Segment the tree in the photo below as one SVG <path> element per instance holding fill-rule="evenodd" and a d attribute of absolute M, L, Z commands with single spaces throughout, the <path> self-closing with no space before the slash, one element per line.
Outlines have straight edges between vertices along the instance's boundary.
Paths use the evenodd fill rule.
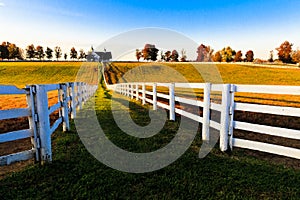
<path fill-rule="evenodd" d="M 26 50 L 26 58 L 29 58 L 31 60 L 35 57 L 36 51 L 36 50 L 33 44 L 32 44 L 28 46 Z"/>
<path fill-rule="evenodd" d="M 0 46 L 0 57 L 2 60 L 5 59 L 9 59 L 9 54 L 8 47 L 6 42 L 3 42 Z"/>
<path fill-rule="evenodd" d="M 171 51 L 166 51 L 164 55 L 164 59 L 167 63 L 168 62 L 171 60 Z"/>
<path fill-rule="evenodd" d="M 36 58 L 40 60 L 44 58 L 45 56 L 45 54 L 42 46 L 37 46 L 36 49 Z"/>
<path fill-rule="evenodd" d="M 81 49 L 80 48 L 79 53 L 78 59 L 81 59 L 82 60 L 86 58 L 86 55 L 83 49 Z"/>
<path fill-rule="evenodd" d="M 60 57 L 61 59 L 62 53 L 61 48 L 58 46 L 56 46 L 54 50 L 55 54 L 55 58 L 57 59 L 57 62 Z"/>
<path fill-rule="evenodd" d="M 222 62 L 231 62 L 233 61 L 233 57 L 237 54 L 236 53 L 230 46 L 227 47 L 222 49 L 220 53 L 221 53 L 222 58 Z"/>
<path fill-rule="evenodd" d="M 15 59 L 19 57 L 20 57 L 19 54 L 19 49 L 15 44 L 9 43 L 7 44 L 9 44 L 7 48 L 8 52 L 8 59 Z"/>
<path fill-rule="evenodd" d="M 159 50 L 155 47 L 156 46 L 151 44 L 146 44 L 144 47 L 143 51 L 142 49 L 142 55 L 145 61 L 146 59 L 147 61 L 150 60 L 155 61 L 157 60 L 158 52 Z"/>
<path fill-rule="evenodd" d="M 273 50 L 271 50 L 270 53 L 270 58 L 267 60 L 270 62 L 274 62 L 273 55 Z"/>
<path fill-rule="evenodd" d="M 276 48 L 277 52 L 278 50 L 278 56 L 279 60 L 285 63 L 291 63 L 292 61 L 291 55 L 292 51 L 292 48 L 293 44 L 288 42 L 288 41 L 283 42 L 280 46 L 280 47 Z"/>
<path fill-rule="evenodd" d="M 65 52 L 64 57 L 64 59 L 67 60 L 67 54 Z"/>
<path fill-rule="evenodd" d="M 235 56 L 234 58 L 234 62 L 241 62 L 243 60 L 242 57 L 242 52 L 240 51 L 238 51 Z"/>
<path fill-rule="evenodd" d="M 178 62 L 179 60 L 178 61 L 179 56 L 178 52 L 175 50 L 173 50 L 171 54 L 171 61 L 174 62 Z"/>
<path fill-rule="evenodd" d="M 197 55 L 198 53 L 196 61 L 199 62 L 211 62 L 212 60 L 212 55 L 214 50 L 209 46 L 207 46 L 203 44 L 201 44 L 197 49 Z"/>
<path fill-rule="evenodd" d="M 70 59 L 76 59 L 77 57 L 77 52 L 75 48 L 73 46 L 70 51 Z"/>
<path fill-rule="evenodd" d="M 139 63 L 140 58 L 142 57 L 142 52 L 138 49 L 136 49 L 136 57 Z"/>
<path fill-rule="evenodd" d="M 299 49 L 295 51 L 293 51 L 291 56 L 292 58 L 292 62 L 295 63 L 300 63 L 300 50 Z"/>
<path fill-rule="evenodd" d="M 53 50 L 50 48 L 48 46 L 45 52 L 46 54 L 46 58 L 49 60 L 53 58 Z"/>
<path fill-rule="evenodd" d="M 222 60 L 222 56 L 220 51 L 218 51 L 214 54 L 213 59 L 213 61 L 216 62 L 221 62 Z"/>
<path fill-rule="evenodd" d="M 183 48 L 181 51 L 181 60 L 180 58 L 181 62 L 186 62 L 187 60 L 186 52 Z"/>
<path fill-rule="evenodd" d="M 252 50 L 251 50 L 247 51 L 247 52 L 245 56 L 246 57 L 245 60 L 247 62 L 253 62 L 254 58 L 254 54 Z"/>

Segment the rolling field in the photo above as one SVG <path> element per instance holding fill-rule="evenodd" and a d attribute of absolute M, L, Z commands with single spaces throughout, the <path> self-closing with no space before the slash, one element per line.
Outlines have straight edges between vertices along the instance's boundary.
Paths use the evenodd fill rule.
<path fill-rule="evenodd" d="M 53 136 L 53 163 L 42 167 L 35 165 L 30 165 L 20 172 L 10 174 L 0 180 L 0 193 L 2 199 L 25 199 L 29 198 L 36 199 L 60 198 L 71 199 L 163 199 L 298 199 L 300 195 L 300 180 L 299 161 L 294 159 L 284 159 L 284 162 L 276 157 L 271 157 L 269 162 L 246 154 L 242 151 L 234 151 L 230 154 L 221 153 L 217 147 L 204 159 L 198 159 L 198 152 L 201 145 L 200 133 L 199 132 L 191 146 L 181 158 L 165 168 L 154 172 L 139 174 L 124 173 L 110 168 L 99 162 L 86 150 L 79 137 L 72 122 L 71 131 L 64 133 L 58 129 Z M 110 140 L 121 148 L 136 152 L 149 152 L 168 144 L 177 132 L 179 121 L 167 122 L 162 131 L 157 135 L 148 139 L 140 139 L 128 136 L 115 124 L 111 109 L 111 91 L 107 91 L 102 82 L 94 98 L 97 116 L 101 126 Z M 57 63 L 15 63 L 16 65 L 4 63 L 0 63 L 0 84 L 15 84 L 22 87 L 26 84 L 37 83 L 65 82 L 74 80 L 80 67 L 80 63 L 68 63 L 67 70 L 62 63 L 55 67 Z M 217 66 L 224 81 L 230 83 L 292 85 L 300 85 L 300 69 L 270 69 L 226 64 Z M 145 80 L 146 76 L 133 73 L 133 77 L 146 81 L 175 82 L 182 80 L 176 73 L 170 75 L 169 71 L 156 71 L 141 71 L 151 80 Z M 143 106 L 131 100 L 130 107 L 130 114 L 136 123 L 143 126 L 151 121 L 148 115 L 148 106 Z M 125 72 L 137 67 L 141 63 L 112 63 L 106 75 L 111 82 L 117 81 Z M 202 80 L 197 71 L 187 64 L 181 65 L 170 62 L 170 66 L 185 75 L 185 79 L 191 82 L 198 82 Z M 214 79 L 209 72 L 209 66 L 197 65 L 196 67 L 202 67 L 207 78 Z M 298 99 L 283 99 L 284 104 L 292 102 L 298 106 Z M 26 65 L 33 70 L 25 72 Z M 124 105 L 120 99 L 120 109 Z M 266 101 L 268 97 L 264 96 L 262 101 Z M 17 69 L 17 65 L 24 66 Z M 272 105 L 275 101 L 269 101 Z M 6 103 L 8 109 L 10 104 Z M 147 76 L 152 73 L 152 77 Z"/>

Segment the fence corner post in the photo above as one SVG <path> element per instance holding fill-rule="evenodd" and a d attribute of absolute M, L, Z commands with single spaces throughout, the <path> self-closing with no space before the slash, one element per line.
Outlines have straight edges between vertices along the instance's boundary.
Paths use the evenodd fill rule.
<path fill-rule="evenodd" d="M 173 83 L 172 82 L 169 86 L 169 97 L 170 95 L 169 103 L 170 115 L 170 119 L 171 121 L 175 121 L 175 84 Z"/>
<path fill-rule="evenodd" d="M 234 118 L 234 112 L 235 108 L 234 97 L 236 89 L 236 86 L 233 84 L 231 84 L 230 87 L 230 106 L 229 113 L 230 117 L 229 126 L 229 147 L 231 152 L 233 149 L 233 134 Z"/>
<path fill-rule="evenodd" d="M 145 105 L 146 103 L 146 90 L 145 83 L 143 83 L 142 86 L 142 104 Z"/>
<path fill-rule="evenodd" d="M 63 125 L 63 130 L 64 132 L 70 130 L 69 116 L 68 107 L 67 97 L 68 98 L 67 84 L 60 84 L 60 88 L 61 88 L 63 92 L 62 105 L 62 109 Z"/>
<path fill-rule="evenodd" d="M 51 138 L 50 121 L 49 117 L 48 104 L 48 97 L 46 87 L 43 85 L 36 85 L 36 96 L 35 100 L 38 124 L 37 129 L 38 136 L 40 140 L 40 148 L 41 164 L 49 163 L 52 162 L 52 157 Z"/>
<path fill-rule="evenodd" d="M 203 111 L 203 116 L 202 133 L 202 140 L 207 141 L 209 141 L 210 135 L 209 136 L 210 120 L 210 99 L 211 87 L 211 83 L 205 83 L 203 100 L 204 104 Z"/>

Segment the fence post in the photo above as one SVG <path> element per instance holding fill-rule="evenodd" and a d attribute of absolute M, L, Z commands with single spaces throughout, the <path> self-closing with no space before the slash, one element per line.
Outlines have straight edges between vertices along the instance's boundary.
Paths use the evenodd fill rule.
<path fill-rule="evenodd" d="M 221 121 L 220 140 L 220 147 L 221 151 L 226 151 L 228 148 L 228 140 L 229 128 L 229 124 L 230 112 L 229 114 L 230 108 L 230 88 L 231 88 L 230 84 L 225 84 L 223 85 L 222 96 L 222 103 L 221 108 L 222 106 L 221 113 Z"/>
<path fill-rule="evenodd" d="M 157 84 L 155 83 L 153 83 L 153 110 L 157 110 Z"/>
<path fill-rule="evenodd" d="M 145 105 L 146 103 L 146 92 L 145 83 L 142 83 L 142 104 Z"/>
<path fill-rule="evenodd" d="M 210 102 L 211 84 L 209 83 L 205 83 L 204 90 L 203 99 L 204 103 L 203 112 L 203 116 L 202 133 L 202 140 L 207 141 L 209 141 L 209 137 L 210 119 Z"/>
<path fill-rule="evenodd" d="M 82 98 L 83 100 L 82 95 L 82 83 L 80 82 L 78 83 L 77 84 L 77 89 L 78 103 L 79 109 L 82 109 Z"/>
<path fill-rule="evenodd" d="M 139 86 L 140 85 L 136 84 L 136 99 L 138 102 L 139 98 Z"/>
<path fill-rule="evenodd" d="M 68 95 L 67 86 L 66 84 L 60 84 L 60 88 L 61 88 L 63 92 L 62 99 L 62 107 L 63 105 L 62 109 L 63 125 L 63 130 L 64 132 L 70 130 L 69 118 L 68 113 L 68 104 L 67 99 Z"/>
<path fill-rule="evenodd" d="M 37 162 L 41 159 L 39 159 L 40 153 L 39 155 L 40 142 L 37 134 L 37 120 L 35 120 L 36 116 L 35 118 L 36 111 L 34 99 L 35 98 L 36 90 L 35 86 L 27 86 L 26 89 L 28 92 L 26 96 L 26 98 L 27 104 L 31 113 L 31 114 L 28 118 L 29 123 L 29 127 L 33 132 L 33 137 L 31 137 L 31 142 L 33 146 L 33 150 L 34 148 L 36 150 L 35 157 L 35 162 Z"/>
<path fill-rule="evenodd" d="M 134 97 L 134 95 L 133 84 L 130 84 L 131 93 L 132 94 L 130 95 L 132 100 Z"/>
<path fill-rule="evenodd" d="M 76 96 L 75 92 L 74 83 L 70 83 L 70 87 L 71 91 L 70 90 L 71 102 L 71 119 L 74 119 L 76 116 L 76 103 L 75 98 L 76 98 L 75 94 Z"/>
<path fill-rule="evenodd" d="M 229 128 L 229 146 L 231 151 L 232 151 L 233 145 L 232 146 L 233 136 L 233 130 L 234 114 L 234 97 L 236 89 L 236 86 L 233 84 L 231 84 L 230 91 L 230 108 L 229 113 L 230 117 Z"/>
<path fill-rule="evenodd" d="M 175 84 L 173 83 L 172 82 L 169 86 L 169 95 L 170 97 L 169 101 L 170 113 L 169 111 L 170 115 L 170 120 L 175 121 Z"/>
<path fill-rule="evenodd" d="M 42 85 L 36 85 L 36 97 L 35 102 L 36 106 L 38 126 L 38 130 L 37 132 L 40 139 L 40 149 L 41 163 L 44 164 L 52 161 L 51 137 L 50 130 L 50 124 L 48 106 L 48 97 L 46 88 Z"/>

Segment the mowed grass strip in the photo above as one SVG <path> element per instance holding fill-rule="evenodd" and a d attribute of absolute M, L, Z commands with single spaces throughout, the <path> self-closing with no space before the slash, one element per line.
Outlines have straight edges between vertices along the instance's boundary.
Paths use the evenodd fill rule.
<path fill-rule="evenodd" d="M 95 159 L 85 148 L 75 130 L 74 123 L 71 131 L 65 133 L 58 131 L 53 135 L 53 163 L 42 167 L 34 165 L 21 172 L 15 173 L 4 179 L 0 180 L 0 189 L 1 199 L 111 199 L 297 199 L 300 195 L 300 171 L 284 168 L 283 166 L 275 165 L 266 162 L 241 155 L 229 155 L 222 153 L 216 148 L 203 159 L 198 159 L 198 151 L 201 144 L 199 133 L 191 146 L 181 158 L 165 168 L 153 172 L 138 174 L 125 173 L 108 167 Z M 164 137 L 156 137 L 149 139 L 140 139 L 127 136 L 117 127 L 113 126 L 114 122 L 111 109 L 111 93 L 100 87 L 94 100 L 96 112 L 101 126 L 104 130 L 107 137 L 117 145 L 134 152 L 146 152 L 153 151 L 173 138 L 179 122 L 166 122 L 166 127 L 158 134 Z M 149 121 L 147 114 L 148 107 L 132 101 L 130 113 L 137 124 L 144 124 Z M 122 104 L 116 109 L 123 109 Z"/>

